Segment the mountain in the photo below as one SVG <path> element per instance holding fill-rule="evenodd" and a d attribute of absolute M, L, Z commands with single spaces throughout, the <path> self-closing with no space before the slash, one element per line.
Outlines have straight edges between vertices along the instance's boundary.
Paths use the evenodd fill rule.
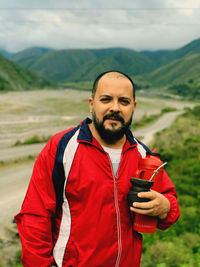
<path fill-rule="evenodd" d="M 116 50 L 115 53 L 110 54 L 112 53 L 106 55 L 101 58 L 98 58 L 94 60 L 79 67 L 73 75 L 72 75 L 67 79 L 64 80 L 67 81 L 83 81 L 94 80 L 95 77 L 100 73 L 109 70 L 113 70 L 117 69 L 118 70 L 126 73 L 132 76 L 140 74 L 149 72 L 152 68 L 153 63 L 152 62 L 149 58 L 144 55 L 143 55 L 132 50 L 120 49 L 121 50 Z"/>
<path fill-rule="evenodd" d="M 143 54 L 137 52 L 133 50 L 122 48 L 111 48 L 107 49 L 74 49 L 64 50 L 50 51 L 44 54 L 34 58 L 11 58 L 17 63 L 23 67 L 28 69 L 39 73 L 44 76 L 53 81 L 60 82 L 88 80 L 92 79 L 101 72 L 110 69 L 117 69 L 125 72 L 131 75 L 136 75 L 148 72 L 155 68 L 155 63 L 147 56 Z"/>
<path fill-rule="evenodd" d="M 10 59 L 13 55 L 13 54 L 8 52 L 8 51 L 1 49 L 0 50 L 0 54 L 4 57 L 8 59 Z"/>
<path fill-rule="evenodd" d="M 21 51 L 13 55 L 10 59 L 21 66 L 22 67 L 26 69 L 30 69 L 29 66 L 30 66 L 41 56 L 49 52 L 49 51 L 53 51 L 53 49 L 41 47 L 33 47 Z"/>
<path fill-rule="evenodd" d="M 27 70 L 22 69 L 21 67 L 11 61 L 10 61 L 6 59 L 2 56 L 0 54 L 0 91 L 7 90 L 26 90 L 35 89 L 54 86 L 54 84 L 46 79 L 34 73 Z"/>
<path fill-rule="evenodd" d="M 39 73 L 45 77 L 52 80 L 57 82 L 61 82 L 69 77 L 73 74 L 75 70 L 84 64 L 89 61 L 89 62 L 95 58 L 97 58 L 90 51 L 86 50 L 61 50 L 57 51 L 52 51 L 46 54 L 39 57 L 29 65 L 28 69 L 32 70 Z M 23 66 L 23 63 L 19 65 Z"/>
<path fill-rule="evenodd" d="M 132 77 L 136 81 L 138 88 L 143 88 L 152 85 L 152 86 L 169 87 L 170 84 L 185 83 L 192 80 L 194 86 L 199 83 L 199 71 L 200 39 L 198 39 L 178 49 L 172 51 L 168 50 L 148 51 L 135 52 L 135 50 L 122 48 L 96 49 L 76 49 L 52 50 L 45 48 L 33 48 L 25 50 L 16 54 L 16 55 L 11 58 L 22 67 L 35 72 L 43 76 L 52 81 L 60 83 L 73 83 L 76 88 L 76 83 L 84 81 L 91 81 L 101 72 L 109 70 L 116 69 L 126 73 Z"/>
<path fill-rule="evenodd" d="M 186 83 L 190 81 L 192 81 L 196 83 L 200 83 L 200 54 L 194 54 L 188 56 L 181 59 L 178 59 L 153 71 L 152 73 L 145 75 L 145 79 L 152 83 L 154 87 L 155 86 L 163 86 L 163 85 L 167 86 L 170 84 L 181 84 Z"/>
<path fill-rule="evenodd" d="M 155 51 L 146 50 L 139 52 L 141 53 L 149 57 L 149 58 L 156 59 L 160 58 L 170 53 L 172 51 L 170 50 L 159 50 Z"/>
<path fill-rule="evenodd" d="M 32 48 L 25 49 L 21 51 L 14 54 L 13 53 L 12 59 L 13 61 L 18 62 L 31 58 L 37 57 L 42 55 L 48 52 L 53 50 L 53 49 L 41 47 L 30 47 Z"/>
<path fill-rule="evenodd" d="M 175 60 L 179 59 L 195 54 L 200 54 L 200 38 L 199 38 L 182 47 L 181 48 L 170 52 L 165 55 L 161 56 L 158 63 L 161 65 L 163 65 L 171 62 Z"/>

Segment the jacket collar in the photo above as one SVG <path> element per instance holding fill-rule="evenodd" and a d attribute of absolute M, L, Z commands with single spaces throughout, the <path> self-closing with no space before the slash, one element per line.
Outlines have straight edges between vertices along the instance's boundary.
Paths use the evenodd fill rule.
<path fill-rule="evenodd" d="M 95 145 L 99 147 L 101 147 L 100 145 L 95 138 L 93 138 L 92 134 L 89 128 L 88 124 L 92 123 L 92 120 L 90 118 L 86 118 L 85 120 L 80 123 L 80 131 L 78 137 L 78 142 L 84 142 L 89 143 Z M 126 134 L 127 140 L 124 146 L 124 149 L 128 149 L 128 148 L 136 145 L 137 144 L 133 135 L 131 131 L 129 129 Z"/>

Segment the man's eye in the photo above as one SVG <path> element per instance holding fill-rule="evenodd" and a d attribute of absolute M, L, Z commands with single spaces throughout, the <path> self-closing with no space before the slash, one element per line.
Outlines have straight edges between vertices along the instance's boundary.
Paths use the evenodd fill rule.
<path fill-rule="evenodd" d="M 102 98 L 100 101 L 104 103 L 107 102 L 111 101 L 110 100 L 109 98 Z"/>
<path fill-rule="evenodd" d="M 130 103 L 128 100 L 124 99 L 123 98 L 120 102 L 125 105 L 131 104 Z"/>

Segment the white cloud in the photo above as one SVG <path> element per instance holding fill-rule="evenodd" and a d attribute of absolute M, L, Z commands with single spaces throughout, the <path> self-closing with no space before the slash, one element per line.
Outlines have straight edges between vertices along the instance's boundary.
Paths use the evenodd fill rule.
<path fill-rule="evenodd" d="M 0 0 L 0 47 L 14 52 L 32 46 L 44 46 L 58 49 L 67 48 L 89 48 L 112 47 L 127 47 L 138 50 L 149 49 L 171 49 L 178 48 L 195 39 L 200 37 L 200 5 L 199 1 L 191 0 L 142 0 L 126 0 L 109 0 L 89 0 L 85 1 L 77 0 L 70 1 L 62 0 L 57 1 L 49 0 L 37 0 L 33 1 L 27 0 L 14 0 L 6 1 Z"/>

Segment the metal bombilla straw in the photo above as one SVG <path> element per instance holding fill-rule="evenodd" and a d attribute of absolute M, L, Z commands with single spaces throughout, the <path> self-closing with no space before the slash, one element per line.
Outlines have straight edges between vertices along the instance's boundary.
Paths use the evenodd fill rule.
<path fill-rule="evenodd" d="M 151 181 L 152 181 L 154 177 L 158 172 L 160 168 L 161 168 L 167 164 L 167 162 L 164 163 L 157 168 L 154 172 L 150 179 L 148 180 Z"/>

